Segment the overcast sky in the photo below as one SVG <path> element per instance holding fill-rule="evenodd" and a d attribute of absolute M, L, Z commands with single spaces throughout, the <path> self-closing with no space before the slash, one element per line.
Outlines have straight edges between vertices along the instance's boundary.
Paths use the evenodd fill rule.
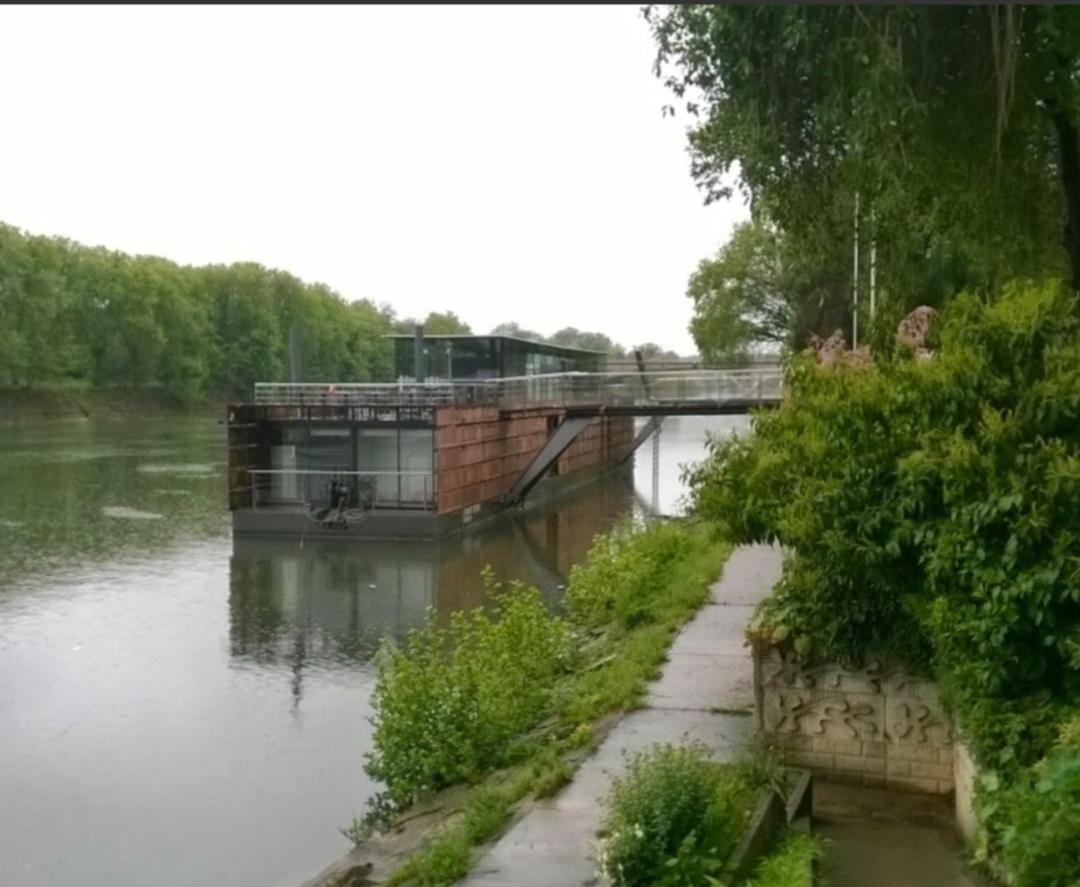
<path fill-rule="evenodd" d="M 627 345 L 651 340 L 684 353 L 693 352 L 684 284 L 699 259 L 715 251 L 747 212 L 740 199 L 706 208 L 689 175 L 683 119 L 663 119 L 659 108 L 671 98 L 651 73 L 653 43 L 636 7 L 386 7 L 10 8 L 0 8 L 0 82 L 4 82 L 0 152 L 0 220 L 30 231 L 196 264 L 252 260 L 330 285 L 349 299 L 364 297 L 391 304 L 402 316 L 453 309 L 480 333 L 510 319 L 547 335 L 564 326 L 601 330 Z"/>

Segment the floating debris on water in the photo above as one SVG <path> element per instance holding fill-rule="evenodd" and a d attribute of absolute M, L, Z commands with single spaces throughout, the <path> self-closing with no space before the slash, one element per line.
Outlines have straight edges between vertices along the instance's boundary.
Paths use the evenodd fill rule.
<path fill-rule="evenodd" d="M 144 464 L 137 467 L 138 472 L 152 474 L 166 474 L 190 476 L 214 476 L 217 472 L 217 465 L 210 463 L 177 463 L 175 464 Z"/>
<path fill-rule="evenodd" d="M 102 513 L 108 517 L 123 519 L 140 520 L 155 520 L 164 519 L 163 515 L 157 513 L 144 511 L 124 506 L 107 506 L 102 508 Z"/>

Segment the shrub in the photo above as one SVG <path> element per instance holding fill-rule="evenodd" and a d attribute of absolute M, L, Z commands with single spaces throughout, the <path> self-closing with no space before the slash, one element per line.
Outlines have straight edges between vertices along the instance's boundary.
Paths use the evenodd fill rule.
<path fill-rule="evenodd" d="M 689 533 L 683 525 L 669 523 L 652 523 L 643 526 L 631 523 L 595 539 L 583 564 L 575 565 L 571 570 L 564 603 L 573 620 L 582 626 L 596 626 L 615 621 L 623 628 L 629 629 L 655 618 L 659 595 L 672 591 L 667 581 L 670 567 L 707 543 L 702 534 Z"/>
<path fill-rule="evenodd" d="M 911 666 L 935 673 L 987 778 L 978 795 L 995 853 L 1010 822 L 1005 796 L 1028 781 L 1027 768 L 1049 751 L 1055 724 L 1080 704 L 1080 330 L 1076 296 L 1057 284 L 1013 284 L 992 302 L 963 294 L 945 308 L 936 327 L 935 357 L 925 361 L 900 353 L 865 366 L 820 367 L 808 356 L 795 357 L 787 366 L 785 402 L 779 410 L 754 416 L 754 437 L 714 443 L 711 457 L 691 475 L 696 512 L 723 526 L 738 541 L 777 541 L 792 551 L 776 592 L 759 607 L 752 630 L 761 637 L 831 658 L 858 659 L 868 651 L 899 653 Z M 1049 796 L 1034 789 L 1025 795 L 1033 806 L 1050 802 Z M 1044 785 L 1045 771 L 1031 783 Z"/>
<path fill-rule="evenodd" d="M 733 849 L 752 811 L 757 791 L 767 780 L 762 769 L 752 766 L 711 763 L 707 747 L 698 743 L 680 746 L 659 745 L 634 757 L 625 773 L 614 781 L 608 800 L 599 857 L 601 869 L 616 887 L 699 885 L 719 870 Z"/>
<path fill-rule="evenodd" d="M 1009 823 L 1004 832 L 1003 846 L 1004 858 L 1015 879 L 1015 887 L 1073 887 L 1080 882 L 1080 755 L 1080 716 L 1063 727 L 1061 738 L 1047 757 L 1036 766 L 1006 802 Z"/>
<path fill-rule="evenodd" d="M 510 799 L 505 792 L 482 787 L 472 791 L 464 810 L 465 830 L 470 844 L 480 844 L 497 834 L 510 816 Z"/>
<path fill-rule="evenodd" d="M 470 859 L 470 846 L 465 829 L 459 827 L 448 829 L 434 836 L 419 853 L 409 859 L 407 863 L 397 870 L 387 879 L 386 887 L 396 887 L 406 884 L 416 887 L 443 887 L 459 880 L 468 872 Z"/>
<path fill-rule="evenodd" d="M 813 887 L 812 871 L 813 864 L 824 856 L 824 847 L 821 839 L 810 834 L 797 832 L 788 832 L 778 845 L 757 864 L 752 877 L 745 887 Z"/>
<path fill-rule="evenodd" d="M 557 675 L 570 667 L 572 646 L 569 626 L 546 610 L 536 590 L 515 584 L 504 590 L 491 582 L 492 609 L 453 613 L 447 630 L 437 626 L 433 613 L 424 628 L 411 632 L 402 646 L 386 645 L 380 652 L 374 702 L 374 749 L 365 763 L 368 774 L 384 783 L 389 800 L 396 809 L 403 808 L 425 792 L 468 780 L 512 760 L 515 738 L 541 720 L 548 711 L 552 686 Z"/>
<path fill-rule="evenodd" d="M 831 657 L 856 658 L 869 647 L 899 650 L 913 665 L 936 663 L 939 673 L 955 675 L 957 685 L 983 688 L 993 694 L 1022 693 L 1041 688 L 1066 689 L 1071 652 L 1080 635 L 1080 531 L 1075 518 L 1080 489 L 1080 339 L 1077 335 L 1076 299 L 1056 285 L 1011 287 L 993 304 L 960 296 L 941 314 L 937 355 L 931 360 L 881 359 L 871 368 L 819 367 L 803 356 L 788 366 L 786 402 L 781 409 L 754 417 L 754 437 L 715 444 L 712 457 L 692 476 L 697 510 L 725 526 L 739 541 L 775 540 L 794 550 L 777 593 L 764 604 L 757 626 L 763 635 L 796 640 Z"/>

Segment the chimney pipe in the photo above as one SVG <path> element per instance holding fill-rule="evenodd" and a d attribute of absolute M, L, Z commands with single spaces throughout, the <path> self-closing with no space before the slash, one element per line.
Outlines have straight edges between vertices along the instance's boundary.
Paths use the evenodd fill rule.
<path fill-rule="evenodd" d="M 423 382 L 425 378 L 424 353 L 424 345 L 423 324 L 416 324 L 414 330 L 414 374 L 416 382 Z"/>

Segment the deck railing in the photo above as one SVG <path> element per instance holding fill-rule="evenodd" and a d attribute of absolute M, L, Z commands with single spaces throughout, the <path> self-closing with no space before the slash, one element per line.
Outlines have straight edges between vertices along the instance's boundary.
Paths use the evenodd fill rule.
<path fill-rule="evenodd" d="M 425 406 L 460 405 L 488 405 L 503 408 L 588 406 L 743 401 L 765 403 L 778 401 L 781 391 L 782 373 L 778 367 L 729 370 L 685 370 L 654 372 L 560 373 L 482 380 L 432 380 L 420 383 L 409 381 L 393 383 L 256 383 L 255 402 L 264 405 Z"/>
<path fill-rule="evenodd" d="M 333 512 L 338 508 L 350 512 L 384 508 L 431 510 L 435 508 L 435 485 L 432 471 L 369 471 L 278 469 L 249 469 L 252 485 L 252 506 L 256 508 L 300 506 L 313 510 L 328 508 Z"/>

